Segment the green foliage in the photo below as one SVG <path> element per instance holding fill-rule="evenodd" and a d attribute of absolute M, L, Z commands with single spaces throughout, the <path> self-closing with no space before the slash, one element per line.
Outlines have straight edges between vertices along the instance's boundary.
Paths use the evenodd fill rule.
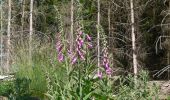
<path fill-rule="evenodd" d="M 95 64 L 93 59 L 90 57 L 90 53 L 88 52 L 87 51 L 86 60 L 84 61 L 78 60 L 78 62 L 74 65 L 69 64 L 69 61 L 67 57 L 66 58 L 65 57 L 66 61 L 59 64 L 56 60 L 55 58 L 51 58 L 54 67 L 51 67 L 47 72 L 48 91 L 46 94 L 47 98 L 48 96 L 50 100 L 90 100 L 93 98 L 97 99 L 95 100 L 99 100 L 104 99 L 102 100 L 108 99 L 112 100 L 113 97 L 112 92 L 113 92 L 112 88 L 114 80 L 109 79 L 107 76 L 103 76 L 105 77 L 103 79 L 99 79 L 96 74 L 97 70 L 95 69 L 97 68 Z"/>
<path fill-rule="evenodd" d="M 73 100 L 77 99 L 88 100 L 95 98 L 95 100 L 151 100 L 154 98 L 158 98 L 158 89 L 156 86 L 152 86 L 147 82 L 149 82 L 148 73 L 144 71 L 142 71 L 139 75 L 137 79 L 137 83 L 135 85 L 135 81 L 133 76 L 129 74 L 128 76 L 119 78 L 118 79 L 114 79 L 107 77 L 102 78 L 104 79 L 93 78 L 95 77 L 89 77 L 94 74 L 90 73 L 83 73 L 83 67 L 81 67 L 83 63 L 79 64 L 74 71 L 70 73 L 72 74 L 67 75 L 66 66 L 65 67 L 63 62 L 62 68 L 58 70 L 54 70 L 55 75 L 47 74 L 49 78 L 48 83 L 49 85 L 48 90 L 49 90 L 46 95 L 48 96 L 50 100 Z M 91 72 L 95 72 L 95 67 L 91 65 L 93 71 Z M 79 75 L 79 68 L 81 68 L 81 77 Z M 62 69 L 62 75 L 60 75 L 61 73 L 61 69 Z M 87 72 L 89 71 L 91 70 L 87 70 Z M 81 78 L 81 82 L 80 81 Z"/>
<path fill-rule="evenodd" d="M 11 100 L 15 98 L 17 100 L 30 100 L 26 98 L 29 98 L 31 95 L 31 93 L 29 88 L 30 80 L 26 78 L 22 78 L 22 79 L 17 78 L 14 82 L 14 91 L 10 96 L 10 98 Z"/>
<path fill-rule="evenodd" d="M 36 98 L 31 96 L 35 93 L 30 90 L 30 86 L 31 80 L 26 78 L 18 78 L 16 79 L 12 81 L 6 81 L 2 82 L 0 87 L 1 87 L 0 93 L 1 93 L 0 95 L 7 97 L 8 97 L 9 100 L 33 100 L 31 99 Z"/>
<path fill-rule="evenodd" d="M 5 82 L 0 82 L 0 95 L 3 96 L 9 97 L 10 94 L 13 93 L 14 90 L 13 89 L 14 86 L 13 81 L 3 81 Z"/>
<path fill-rule="evenodd" d="M 153 100 L 153 98 L 158 98 L 158 88 L 155 86 L 150 85 L 148 82 L 148 73 L 143 71 L 142 71 L 138 77 L 136 81 L 136 83 L 134 77 L 132 75 L 128 75 L 127 77 L 120 79 L 120 84 L 118 88 L 119 91 L 118 92 L 116 99 L 119 100 Z"/>
<path fill-rule="evenodd" d="M 31 82 L 32 81 L 26 78 L 17 78 L 17 79 L 10 81 L 5 81 L 1 82 L 0 87 L 0 95 L 3 96 L 10 98 L 8 99 L 11 100 L 30 100 L 32 93 L 30 90 L 29 86 Z"/>

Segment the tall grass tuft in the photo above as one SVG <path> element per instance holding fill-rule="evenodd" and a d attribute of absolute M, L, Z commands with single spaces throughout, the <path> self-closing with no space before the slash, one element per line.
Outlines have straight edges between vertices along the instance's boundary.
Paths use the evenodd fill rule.
<path fill-rule="evenodd" d="M 29 42 L 27 36 L 24 36 L 24 40 L 23 38 L 19 39 L 14 38 L 13 40 L 13 44 L 12 61 L 13 62 L 12 65 L 13 71 L 15 74 L 16 81 L 18 79 L 25 79 L 30 80 L 30 81 L 27 88 L 30 92 L 30 96 L 36 96 L 34 97 L 44 98 L 44 93 L 48 92 L 47 91 L 47 84 L 46 79 L 45 70 L 49 68 L 51 64 L 50 59 L 51 59 L 50 56 L 52 52 L 50 51 L 54 48 L 50 45 L 52 45 L 52 43 L 47 41 L 47 37 L 42 35 L 41 36 L 37 35 L 33 35 L 32 50 L 32 59 L 30 59 L 28 49 L 29 51 Z"/>

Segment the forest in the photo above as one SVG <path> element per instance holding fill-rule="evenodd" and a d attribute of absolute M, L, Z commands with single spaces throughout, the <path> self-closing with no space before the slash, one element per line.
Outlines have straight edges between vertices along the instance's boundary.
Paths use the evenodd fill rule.
<path fill-rule="evenodd" d="M 170 26 L 170 0 L 0 0 L 0 100 L 170 100 Z"/>

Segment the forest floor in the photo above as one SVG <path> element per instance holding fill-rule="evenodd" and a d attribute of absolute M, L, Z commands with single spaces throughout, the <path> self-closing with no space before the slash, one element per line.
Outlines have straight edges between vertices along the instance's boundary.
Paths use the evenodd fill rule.
<path fill-rule="evenodd" d="M 170 79 L 169 81 L 165 80 L 160 80 L 162 81 L 149 81 L 149 85 L 154 86 L 152 85 L 156 85 L 159 89 L 159 100 L 170 100 L 166 98 L 170 96 Z M 156 100 L 155 98 L 154 100 Z"/>

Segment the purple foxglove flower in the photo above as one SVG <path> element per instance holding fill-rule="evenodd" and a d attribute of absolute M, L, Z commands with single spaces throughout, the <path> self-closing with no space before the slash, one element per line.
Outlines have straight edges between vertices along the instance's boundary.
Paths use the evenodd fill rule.
<path fill-rule="evenodd" d="M 68 49 L 67 52 L 68 50 L 68 55 L 71 55 L 71 53 L 72 55 L 71 50 Z"/>
<path fill-rule="evenodd" d="M 109 66 L 106 70 L 106 73 L 109 75 L 111 75 L 112 72 L 110 67 Z"/>
<path fill-rule="evenodd" d="M 59 53 L 58 56 L 58 61 L 61 62 L 64 60 L 64 55 L 61 53 Z"/>
<path fill-rule="evenodd" d="M 103 65 L 105 65 L 107 63 L 107 59 L 104 57 L 103 61 Z"/>
<path fill-rule="evenodd" d="M 72 59 L 74 55 L 73 54 L 71 51 L 72 50 L 67 50 L 68 56 L 68 57 Z"/>
<path fill-rule="evenodd" d="M 109 63 L 106 63 L 105 66 L 105 68 L 109 68 Z"/>
<path fill-rule="evenodd" d="M 78 43 L 78 48 L 80 48 L 84 45 L 82 43 L 78 42 L 77 45 Z"/>
<path fill-rule="evenodd" d="M 77 59 L 77 57 L 73 57 L 72 61 L 71 62 L 72 65 L 76 63 Z"/>
<path fill-rule="evenodd" d="M 83 44 L 84 43 L 83 39 L 80 39 L 80 43 Z"/>
<path fill-rule="evenodd" d="M 88 43 L 88 48 L 92 48 L 93 47 L 91 43 Z"/>
<path fill-rule="evenodd" d="M 79 31 L 79 35 L 82 35 L 84 33 L 81 31 Z"/>
<path fill-rule="evenodd" d="M 80 55 L 81 60 L 85 60 L 85 59 L 84 55 Z"/>
<path fill-rule="evenodd" d="M 102 78 L 102 72 L 98 71 L 97 75 L 101 80 Z"/>
<path fill-rule="evenodd" d="M 107 62 L 102 61 L 102 65 L 105 66 L 105 63 Z"/>
<path fill-rule="evenodd" d="M 80 38 L 78 42 L 79 47 L 81 48 L 83 45 L 84 41 Z"/>
<path fill-rule="evenodd" d="M 91 41 L 91 37 L 87 34 L 86 36 L 88 41 Z"/>
<path fill-rule="evenodd" d="M 75 41 L 77 41 L 77 44 L 80 49 L 83 45 L 84 41 L 80 38 L 79 38 Z"/>
<path fill-rule="evenodd" d="M 57 47 L 57 51 L 60 52 L 61 52 L 63 47 L 64 46 L 60 45 Z"/>
<path fill-rule="evenodd" d="M 80 49 L 81 48 L 76 48 L 76 50 L 79 54 L 81 52 Z"/>
<path fill-rule="evenodd" d="M 81 59 L 84 60 L 85 60 L 84 54 L 79 50 L 78 49 L 78 53 Z"/>

